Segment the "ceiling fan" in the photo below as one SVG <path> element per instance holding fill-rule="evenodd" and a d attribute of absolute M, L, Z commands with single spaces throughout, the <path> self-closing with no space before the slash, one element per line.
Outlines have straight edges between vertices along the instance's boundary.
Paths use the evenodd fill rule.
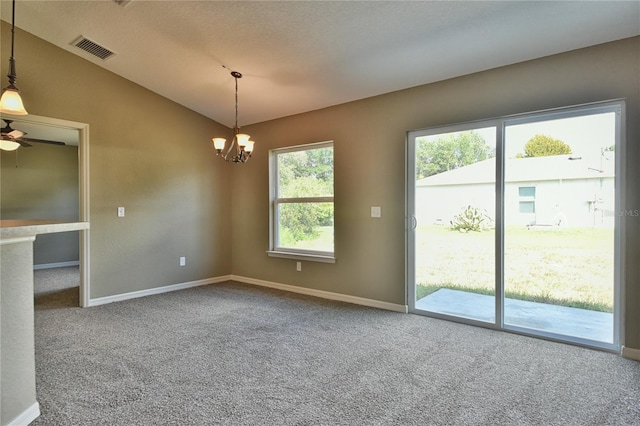
<path fill-rule="evenodd" d="M 2 119 L 7 125 L 0 130 L 0 140 L 15 142 L 19 144 L 23 147 L 30 147 L 34 146 L 28 142 L 35 143 L 41 143 L 66 146 L 64 142 L 49 140 L 30 138 L 26 138 L 27 133 L 12 128 L 11 124 L 14 120 Z"/>

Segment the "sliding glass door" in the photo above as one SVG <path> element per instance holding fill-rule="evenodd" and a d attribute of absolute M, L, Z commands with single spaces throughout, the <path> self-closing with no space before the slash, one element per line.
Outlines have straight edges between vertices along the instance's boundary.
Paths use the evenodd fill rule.
<path fill-rule="evenodd" d="M 619 272 L 623 217 L 620 199 L 623 102 L 611 102 L 410 132 L 408 139 L 408 303 L 411 312 L 599 347 L 617 349 L 619 329 Z"/>
<path fill-rule="evenodd" d="M 491 323 L 495 323 L 495 213 L 496 127 L 488 126 L 474 126 L 461 130 L 437 129 L 414 136 L 415 172 L 411 182 L 415 190 L 415 227 L 414 231 L 415 275 L 415 305 L 417 309 L 445 315 L 451 315 Z"/>
<path fill-rule="evenodd" d="M 608 343 L 614 343 L 614 289 L 615 189 L 616 111 L 608 108 L 602 110 L 588 110 L 585 114 L 565 113 L 511 120 L 505 123 L 504 224 L 504 322 L 507 327 L 530 329 L 540 332 Z"/>

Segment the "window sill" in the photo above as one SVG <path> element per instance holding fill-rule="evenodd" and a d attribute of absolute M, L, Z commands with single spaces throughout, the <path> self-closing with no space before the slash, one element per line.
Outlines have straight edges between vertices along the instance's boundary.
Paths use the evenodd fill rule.
<path fill-rule="evenodd" d="M 325 263 L 336 263 L 336 258 L 330 255 L 307 254 L 303 253 L 294 253 L 278 251 L 267 251 L 268 257 L 274 257 L 290 259 L 305 261 L 309 261 Z"/>

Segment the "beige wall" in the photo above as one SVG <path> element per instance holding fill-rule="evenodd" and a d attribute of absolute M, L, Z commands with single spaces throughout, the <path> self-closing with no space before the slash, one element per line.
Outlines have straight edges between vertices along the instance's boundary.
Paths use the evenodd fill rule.
<path fill-rule="evenodd" d="M 405 139 L 407 130 L 616 98 L 627 98 L 627 209 L 640 209 L 640 169 L 635 166 L 640 158 L 639 132 L 640 94 L 640 37 L 589 48 L 272 121 L 243 127 L 256 141 L 255 157 L 246 165 L 233 167 L 218 160 L 211 152 L 210 137 L 225 130 L 222 126 L 19 30 L 16 41 L 19 85 L 30 113 L 90 124 L 91 228 L 91 298 L 229 274 L 363 297 L 398 304 L 405 304 Z M 302 272 L 295 271 L 295 261 L 268 257 L 268 149 L 327 140 L 335 140 L 336 264 L 304 262 Z M 640 265 L 632 260 L 640 250 L 640 218 L 627 218 L 626 268 L 626 345 L 640 349 Z M 2 75 L 6 74 L 9 26 L 2 24 Z M 382 206 L 382 219 L 370 219 L 370 206 Z M 127 218 L 117 219 L 115 207 L 126 206 Z M 187 255 L 187 268 L 177 267 L 178 256 Z"/>
<path fill-rule="evenodd" d="M 230 167 L 214 157 L 210 144 L 211 135 L 230 130 L 210 120 L 27 33 L 17 30 L 15 46 L 19 87 L 28 110 L 32 114 L 86 123 L 90 125 L 90 259 L 91 299 L 229 274 L 231 265 L 230 240 Z M 7 75 L 10 36 L 10 27 L 2 21 L 1 75 Z M 126 218 L 116 218 L 117 206 L 126 206 Z M 187 267 L 178 267 L 179 256 L 187 256 Z"/>
<path fill-rule="evenodd" d="M 75 221 L 79 219 L 78 151 L 77 146 L 61 146 L 33 143 L 31 147 L 10 152 L 0 151 L 1 166 L 0 171 L 0 219 L 49 219 Z M 66 232 L 62 233 L 39 235 L 34 244 L 34 264 L 38 265 L 65 262 L 77 262 L 79 258 L 79 232 Z M 19 124 L 14 122 L 13 127 L 19 129 Z"/>
<path fill-rule="evenodd" d="M 232 199 L 234 215 L 232 272 L 237 275 L 401 304 L 405 303 L 405 140 L 408 130 L 617 98 L 627 98 L 627 170 L 626 209 L 639 209 L 640 155 L 639 135 L 640 93 L 640 37 L 621 41 L 514 65 L 294 116 L 245 127 L 257 144 L 252 162 L 242 169 L 234 170 L 234 182 L 244 190 Z M 296 272 L 295 261 L 268 257 L 265 253 L 269 244 L 268 221 L 268 149 L 325 140 L 335 140 L 335 236 L 336 264 L 303 262 L 303 272 Z M 640 268 L 635 259 L 640 251 L 640 217 L 628 217 L 626 250 L 628 261 L 624 268 L 626 283 L 626 346 L 640 348 Z M 382 219 L 370 219 L 370 206 L 382 206 Z"/>

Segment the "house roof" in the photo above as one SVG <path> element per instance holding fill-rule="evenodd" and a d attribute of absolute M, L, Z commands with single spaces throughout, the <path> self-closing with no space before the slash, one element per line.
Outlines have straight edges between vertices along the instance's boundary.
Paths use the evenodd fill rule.
<path fill-rule="evenodd" d="M 557 180 L 608 178 L 614 177 L 614 159 L 598 158 L 574 157 L 570 155 L 558 155 L 554 156 L 523 158 L 511 158 L 505 160 L 505 182 L 529 182 Z M 416 182 L 417 187 L 434 186 L 479 184 L 495 182 L 496 173 L 495 164 L 495 158 L 490 158 L 467 166 L 427 177 Z"/>

